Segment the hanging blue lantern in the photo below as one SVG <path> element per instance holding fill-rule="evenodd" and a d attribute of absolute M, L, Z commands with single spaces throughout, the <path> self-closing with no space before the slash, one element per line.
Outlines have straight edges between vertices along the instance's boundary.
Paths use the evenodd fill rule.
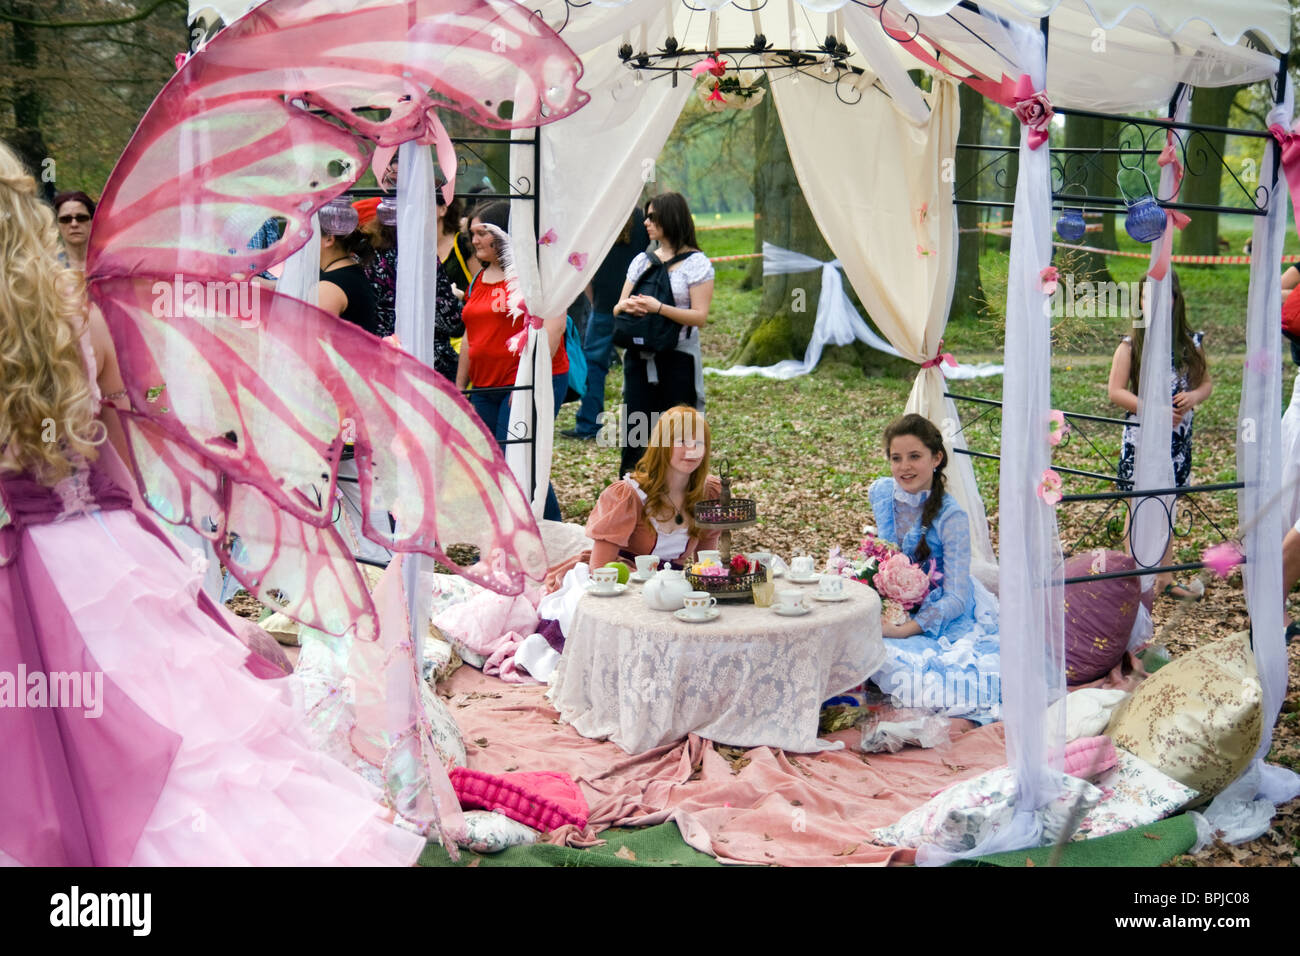
<path fill-rule="evenodd" d="M 1163 235 L 1167 222 L 1165 213 L 1154 197 L 1150 180 L 1142 168 L 1135 170 L 1142 176 L 1146 186 L 1146 195 L 1132 200 L 1124 190 L 1122 182 L 1116 180 L 1128 209 L 1125 221 L 1126 231 L 1135 241 L 1149 244 L 1158 241 Z"/>
<path fill-rule="evenodd" d="M 1066 208 L 1056 224 L 1056 230 L 1061 239 L 1070 242 L 1077 242 L 1085 236 L 1086 226 L 1081 209 L 1074 209 Z"/>
<path fill-rule="evenodd" d="M 1161 239 L 1167 224 L 1167 218 L 1165 212 L 1152 196 L 1145 196 L 1129 204 L 1125 222 L 1126 231 L 1135 241 L 1151 244 Z"/>

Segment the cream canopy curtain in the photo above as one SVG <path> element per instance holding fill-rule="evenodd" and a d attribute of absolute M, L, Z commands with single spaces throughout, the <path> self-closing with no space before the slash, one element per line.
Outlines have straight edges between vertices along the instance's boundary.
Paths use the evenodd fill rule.
<path fill-rule="evenodd" d="M 818 82 L 778 82 L 771 85 L 797 178 L 816 221 L 867 312 L 888 342 L 910 361 L 920 364 L 935 357 L 946 324 L 955 275 L 956 225 L 951 182 L 943 180 L 944 161 L 954 158 L 959 118 L 957 82 L 938 77 L 928 98 L 931 113 L 918 123 L 877 88 L 865 88 L 861 102 L 848 106 Z M 956 408 L 944 397 L 946 382 L 938 366 L 920 369 L 905 410 L 925 415 L 943 431 L 950 457 L 950 490 L 970 518 L 974 572 L 991 587 L 996 587 L 996 572 L 985 512 L 967 455 L 952 455 L 952 448 L 964 448 Z"/>

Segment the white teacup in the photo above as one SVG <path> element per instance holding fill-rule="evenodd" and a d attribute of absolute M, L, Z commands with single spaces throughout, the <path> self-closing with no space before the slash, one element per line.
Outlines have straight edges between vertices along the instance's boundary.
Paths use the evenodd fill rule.
<path fill-rule="evenodd" d="M 776 605 L 780 610 L 789 611 L 796 611 L 801 609 L 805 606 L 804 601 L 804 592 L 797 589 L 783 589 L 776 592 Z"/>
<path fill-rule="evenodd" d="M 696 552 L 699 562 L 704 563 L 711 561 L 717 564 L 721 565 L 721 552 L 717 550 L 704 550 Z"/>
<path fill-rule="evenodd" d="M 801 555 L 792 558 L 790 564 L 791 570 L 795 576 L 806 577 L 812 575 L 814 568 L 814 558 L 809 555 Z"/>
<path fill-rule="evenodd" d="M 759 563 L 770 569 L 773 556 L 771 552 L 761 551 L 752 552 L 748 555 L 751 561 Z"/>
<path fill-rule="evenodd" d="M 686 594 L 683 599 L 684 610 L 687 617 L 705 617 L 712 607 L 717 604 L 717 599 L 706 591 L 693 591 Z"/>
<path fill-rule="evenodd" d="M 637 573 L 646 578 L 657 569 L 660 558 L 654 555 L 638 555 L 635 559 Z"/>
<path fill-rule="evenodd" d="M 604 591 L 608 591 L 612 590 L 616 587 L 618 580 L 618 570 L 615 568 L 602 567 L 591 570 L 591 577 L 595 588 Z"/>
<path fill-rule="evenodd" d="M 823 597 L 840 597 L 843 593 L 843 578 L 839 576 L 826 574 L 828 575 L 822 575 L 819 581 L 818 594 Z"/>

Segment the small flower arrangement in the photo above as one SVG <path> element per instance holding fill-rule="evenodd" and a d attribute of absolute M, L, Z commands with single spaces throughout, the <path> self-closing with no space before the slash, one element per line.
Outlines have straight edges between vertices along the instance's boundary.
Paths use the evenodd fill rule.
<path fill-rule="evenodd" d="M 691 71 L 693 77 L 704 77 L 699 86 L 699 94 L 707 109 L 714 112 L 720 112 L 726 109 L 746 110 L 758 105 L 766 92 L 763 87 L 755 85 L 756 77 L 752 74 L 729 73 L 725 62 L 716 54 L 696 64 Z"/>
<path fill-rule="evenodd" d="M 908 614 L 922 603 L 933 587 L 941 581 L 943 575 L 937 571 L 933 559 L 928 564 L 928 569 L 915 564 L 893 544 L 876 536 L 873 531 L 868 531 L 860 543 L 856 558 L 842 562 L 839 574 L 863 582 L 877 591 L 883 601 L 882 618 L 886 623 L 901 624 L 906 622 Z"/>

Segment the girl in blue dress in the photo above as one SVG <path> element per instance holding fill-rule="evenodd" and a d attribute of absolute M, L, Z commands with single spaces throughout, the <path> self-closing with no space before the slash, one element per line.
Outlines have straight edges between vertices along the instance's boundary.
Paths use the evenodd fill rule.
<path fill-rule="evenodd" d="M 967 514 L 945 490 L 946 453 L 940 431 L 924 416 L 909 414 L 897 419 L 885 430 L 884 444 L 892 475 L 876 480 L 868 491 L 879 537 L 899 547 L 913 562 L 926 567 L 930 561 L 942 576 L 918 608 L 901 623 L 885 622 L 882 627 L 888 657 L 872 681 L 907 707 L 925 707 L 983 724 L 1000 718 L 1000 667 L 998 649 L 996 599 L 970 574 L 970 534 Z"/>

